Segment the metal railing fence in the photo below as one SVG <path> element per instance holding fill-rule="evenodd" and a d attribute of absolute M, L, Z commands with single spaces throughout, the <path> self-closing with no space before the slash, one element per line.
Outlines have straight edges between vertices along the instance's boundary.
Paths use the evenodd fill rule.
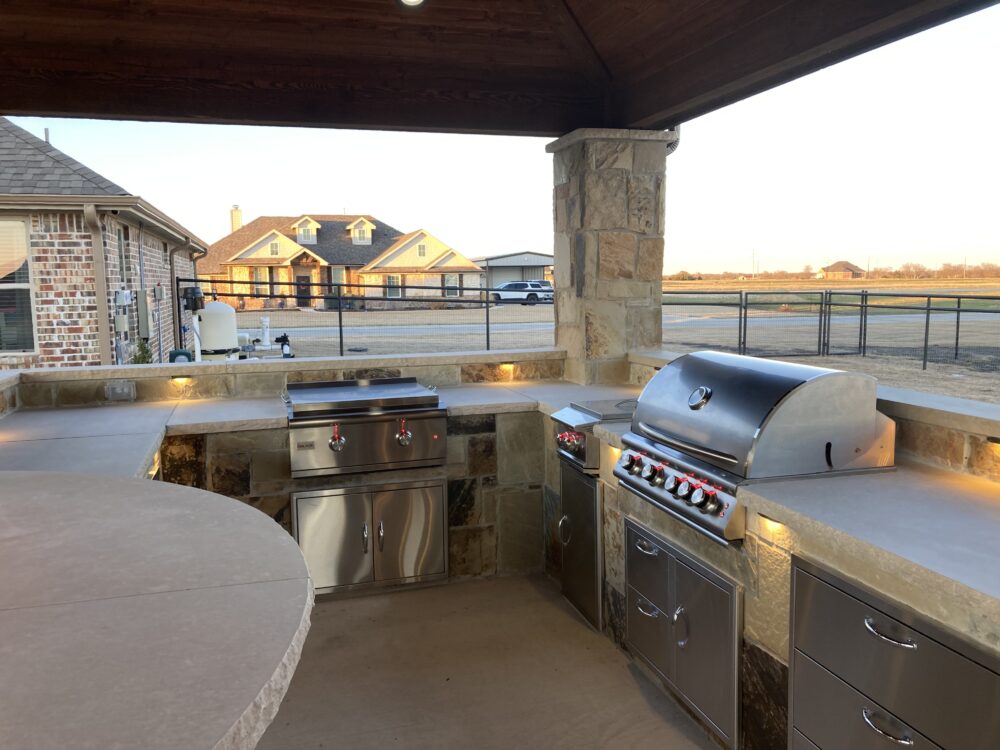
<path fill-rule="evenodd" d="M 527 300 L 495 299 L 505 290 L 457 287 L 313 282 L 263 282 L 178 278 L 176 298 L 180 306 L 184 287 L 201 286 L 206 301 L 218 300 L 231 305 L 236 311 L 238 331 L 252 339 L 261 337 L 263 318 L 267 318 L 271 339 L 286 333 L 295 356 L 341 356 L 355 354 L 398 354 L 491 349 L 522 349 L 552 346 L 554 342 L 553 305 L 539 299 Z M 187 349 L 194 345 L 192 331 L 182 331 L 182 342 Z"/>
<path fill-rule="evenodd" d="M 1000 370 L 1000 296 L 938 293 L 908 293 L 861 291 L 705 291 L 662 292 L 664 312 L 663 343 L 668 346 L 714 348 L 761 356 L 816 355 L 820 356 L 857 355 L 867 357 L 895 357 L 919 360 L 924 370 L 931 363 L 950 363 L 988 372 Z"/>

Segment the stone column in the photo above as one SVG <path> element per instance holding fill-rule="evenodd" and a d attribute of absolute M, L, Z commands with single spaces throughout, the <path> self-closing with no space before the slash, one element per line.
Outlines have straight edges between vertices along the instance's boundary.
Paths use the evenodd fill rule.
<path fill-rule="evenodd" d="M 634 130 L 580 129 L 549 144 L 546 150 L 554 155 L 554 263 L 556 346 L 567 350 L 565 378 L 578 383 L 625 383 L 628 378 L 627 352 L 658 347 L 661 342 L 661 285 L 663 248 L 665 158 L 678 135 L 673 132 Z"/>

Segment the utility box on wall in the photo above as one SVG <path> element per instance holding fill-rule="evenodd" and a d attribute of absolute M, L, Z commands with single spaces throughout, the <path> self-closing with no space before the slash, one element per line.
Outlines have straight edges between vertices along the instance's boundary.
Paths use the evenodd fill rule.
<path fill-rule="evenodd" d="M 155 330 L 154 310 L 156 306 L 154 289 L 143 289 L 138 292 L 137 301 L 138 329 L 139 338 L 148 339 L 152 337 Z"/>

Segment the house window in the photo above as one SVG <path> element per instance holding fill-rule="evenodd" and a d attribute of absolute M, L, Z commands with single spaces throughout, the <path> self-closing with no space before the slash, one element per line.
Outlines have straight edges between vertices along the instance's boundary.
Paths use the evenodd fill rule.
<path fill-rule="evenodd" d="M 386 297 L 395 298 L 401 298 L 402 294 L 401 283 L 401 275 L 386 275 Z"/>
<path fill-rule="evenodd" d="M 343 285 L 346 281 L 346 269 L 342 267 L 330 267 L 329 271 L 330 273 L 330 283 L 334 285 Z"/>
<path fill-rule="evenodd" d="M 278 241 L 272 241 L 269 245 L 270 256 L 278 256 L 280 251 L 280 246 Z"/>
<path fill-rule="evenodd" d="M 354 227 L 352 236 L 353 240 L 353 244 L 370 244 L 371 240 L 370 228 L 365 225 L 359 225 Z"/>
<path fill-rule="evenodd" d="M 422 244 L 418 245 L 418 256 L 422 258 L 427 256 L 426 255 L 426 246 L 425 244 Z"/>
<path fill-rule="evenodd" d="M 456 297 L 460 296 L 460 286 L 462 280 L 460 274 L 443 274 L 442 278 L 443 296 L 448 297 Z"/>
<path fill-rule="evenodd" d="M 315 229 L 309 226 L 304 225 L 297 228 L 297 241 L 302 244 L 315 244 L 316 236 Z"/>
<path fill-rule="evenodd" d="M 4 274 L 0 279 L 0 352 L 29 352 L 35 349 L 27 237 L 26 223 L 21 220 L 1 220 L 0 225 L 0 273 Z"/>
<path fill-rule="evenodd" d="M 258 295 L 265 295 L 269 294 L 270 288 L 270 281 L 269 268 L 261 266 L 254 268 L 254 293 Z"/>

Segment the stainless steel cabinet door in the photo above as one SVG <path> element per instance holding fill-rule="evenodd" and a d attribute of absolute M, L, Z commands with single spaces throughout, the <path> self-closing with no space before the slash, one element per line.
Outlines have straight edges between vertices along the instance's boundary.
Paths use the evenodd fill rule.
<path fill-rule="evenodd" d="M 601 630 L 601 574 L 599 500 L 596 480 L 561 462 L 561 489 L 562 515 L 559 525 L 559 536 L 563 547 L 561 580 L 563 594 L 597 630 Z"/>
<path fill-rule="evenodd" d="M 374 569 L 376 581 L 384 581 L 445 573 L 444 529 L 445 513 L 442 485 L 373 492 L 373 513 L 375 548 Z"/>
<path fill-rule="evenodd" d="M 373 535 L 370 497 L 367 492 L 349 493 L 321 493 L 296 497 L 296 529 L 298 540 L 316 589 L 369 582 L 373 582 Z"/>
<path fill-rule="evenodd" d="M 674 610 L 671 614 L 675 644 L 674 655 L 674 683 L 685 694 L 732 744 L 736 740 L 731 734 L 735 725 L 735 642 L 733 630 L 732 600 L 730 594 L 679 560 L 674 558 Z"/>

